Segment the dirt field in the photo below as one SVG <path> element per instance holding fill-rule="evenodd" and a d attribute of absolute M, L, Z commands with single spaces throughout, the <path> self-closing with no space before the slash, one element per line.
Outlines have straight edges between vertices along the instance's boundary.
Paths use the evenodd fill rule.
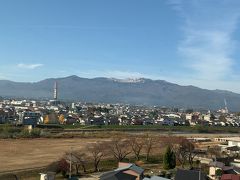
<path fill-rule="evenodd" d="M 87 146 L 89 143 L 96 142 L 96 139 L 82 139 L 74 138 L 72 139 L 21 139 L 13 140 L 15 139 L 0 140 L 0 173 L 6 171 L 21 169 L 25 169 L 45 166 L 54 161 L 59 159 L 65 152 L 70 150 L 71 147 L 73 147 L 73 150 L 80 150 Z"/>
<path fill-rule="evenodd" d="M 102 140 L 106 140 L 110 138 L 70 138 L 66 139 L 64 138 L 54 139 L 48 138 L 50 139 L 44 138 L 46 139 L 0 139 L 0 173 L 13 170 L 34 168 L 46 166 L 62 157 L 65 152 L 69 151 L 72 146 L 74 150 L 80 150 L 86 147 L 91 143 Z M 218 137 L 224 137 L 237 136 L 237 134 L 180 134 L 173 134 L 177 136 L 194 137 L 207 137 L 211 138 Z M 151 133 L 155 134 L 157 133 Z"/>

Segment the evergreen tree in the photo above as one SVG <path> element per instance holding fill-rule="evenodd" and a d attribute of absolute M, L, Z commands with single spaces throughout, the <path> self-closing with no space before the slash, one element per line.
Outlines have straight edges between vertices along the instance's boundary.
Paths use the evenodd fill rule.
<path fill-rule="evenodd" d="M 171 149 L 170 146 L 168 146 L 164 155 L 163 162 L 164 169 L 168 170 L 170 169 L 174 169 L 176 166 L 176 157 L 174 153 Z"/>
<path fill-rule="evenodd" d="M 174 151 L 171 150 L 171 169 L 174 169 L 176 166 L 176 157 Z"/>

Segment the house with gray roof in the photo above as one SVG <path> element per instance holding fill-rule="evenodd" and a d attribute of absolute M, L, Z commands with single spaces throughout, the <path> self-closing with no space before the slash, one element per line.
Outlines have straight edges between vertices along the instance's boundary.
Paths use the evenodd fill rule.
<path fill-rule="evenodd" d="M 144 171 L 145 170 L 135 164 L 119 162 L 119 164 L 118 168 L 112 171 L 108 172 L 105 173 L 100 176 L 100 180 L 125 180 L 123 179 L 130 180 L 143 180 L 144 174 L 143 176 Z"/>

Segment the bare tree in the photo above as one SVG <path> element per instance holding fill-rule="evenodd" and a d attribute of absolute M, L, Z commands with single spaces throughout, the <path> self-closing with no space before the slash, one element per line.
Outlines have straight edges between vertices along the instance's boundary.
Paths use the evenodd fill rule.
<path fill-rule="evenodd" d="M 190 168 L 193 168 L 193 165 L 194 159 L 199 153 L 198 149 L 197 151 L 196 148 L 195 144 L 194 144 L 190 142 L 187 143 L 188 157 L 188 161 L 190 165 Z"/>
<path fill-rule="evenodd" d="M 187 160 L 190 166 L 191 169 L 193 167 L 193 163 L 194 159 L 199 153 L 196 149 L 195 144 L 194 144 L 188 140 L 186 139 L 182 139 L 180 143 L 174 146 L 174 148 L 173 148 L 176 155 L 178 161 L 179 161 L 183 168 L 184 168 L 185 162 L 186 164 Z"/>
<path fill-rule="evenodd" d="M 176 144 L 173 146 L 173 150 L 175 153 L 177 161 L 180 163 L 182 168 L 184 168 L 185 164 L 186 163 L 188 154 L 187 151 L 184 150 L 183 147 L 182 148 L 180 144 Z"/>
<path fill-rule="evenodd" d="M 99 164 L 102 159 L 104 156 L 104 152 L 106 147 L 105 147 L 104 143 L 95 143 L 91 145 L 88 149 L 91 154 L 92 160 L 93 158 L 94 168 L 95 172 L 99 171 Z"/>
<path fill-rule="evenodd" d="M 145 143 L 145 147 L 144 145 L 146 153 L 146 159 L 148 162 L 150 154 L 153 148 L 154 142 L 154 138 L 149 136 L 148 134 L 144 139 Z"/>
<path fill-rule="evenodd" d="M 138 138 L 134 137 L 132 138 L 130 138 L 130 144 L 133 152 L 137 160 L 141 159 L 140 158 L 140 154 L 143 148 L 144 142 L 143 144 L 142 138 Z"/>
<path fill-rule="evenodd" d="M 72 152 L 70 152 L 66 153 L 64 158 L 69 162 L 71 161 L 72 165 L 75 166 L 76 173 L 79 174 L 80 174 L 80 167 L 82 167 L 84 172 L 86 172 L 86 166 L 87 158 L 86 154 L 76 151 Z"/>
<path fill-rule="evenodd" d="M 86 170 L 87 157 L 85 153 L 83 153 L 75 151 L 76 152 L 72 152 L 72 157 L 73 157 L 76 170 L 77 174 L 79 174 L 80 168 L 81 167 L 82 167 L 85 174 Z"/>
<path fill-rule="evenodd" d="M 131 153 L 131 150 L 129 148 L 129 144 L 130 144 L 129 140 L 125 140 L 113 139 L 113 140 L 109 142 L 109 148 L 110 152 L 118 162 L 121 162 L 124 158 Z"/>

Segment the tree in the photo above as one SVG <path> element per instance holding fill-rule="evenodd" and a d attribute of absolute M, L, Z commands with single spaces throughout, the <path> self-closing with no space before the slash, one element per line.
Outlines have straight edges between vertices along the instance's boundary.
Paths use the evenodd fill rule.
<path fill-rule="evenodd" d="M 187 153 L 188 155 L 187 151 L 184 150 L 183 147 L 182 148 L 180 144 L 178 144 L 174 146 L 174 150 L 176 157 L 177 160 L 180 164 L 183 169 L 187 160 L 187 155 L 188 157 Z"/>
<path fill-rule="evenodd" d="M 69 173 L 70 168 L 70 164 L 65 160 L 67 159 L 62 158 L 58 163 L 58 171 L 60 171 L 65 178 L 66 175 L 68 171 Z"/>
<path fill-rule="evenodd" d="M 99 171 L 99 164 L 102 159 L 104 155 L 104 149 L 106 148 L 104 144 L 102 143 L 94 143 L 96 144 L 92 144 L 88 149 L 90 153 L 93 160 L 94 166 L 94 168 L 95 172 Z"/>
<path fill-rule="evenodd" d="M 52 112 L 48 115 L 49 119 L 49 124 L 58 124 L 59 123 L 57 114 L 54 112 Z"/>
<path fill-rule="evenodd" d="M 65 120 L 65 118 L 63 114 L 62 113 L 59 117 L 59 119 L 58 119 L 60 124 L 63 124 Z"/>
<path fill-rule="evenodd" d="M 180 145 L 184 138 L 175 136 L 168 136 L 166 137 L 161 137 L 161 139 L 159 140 L 164 147 L 168 147 L 169 146 L 174 153 L 177 160 L 181 165 L 184 169 L 184 165 L 187 158 L 186 157 L 186 152 L 182 151 L 181 152 Z"/>
<path fill-rule="evenodd" d="M 142 140 L 138 138 L 130 138 L 130 142 L 132 150 L 135 156 L 136 160 L 139 160 L 140 158 L 140 154 L 143 148 L 143 144 L 144 145 Z"/>
<path fill-rule="evenodd" d="M 221 175 L 222 177 L 223 171 L 221 169 L 217 169 L 215 173 L 217 178 L 220 179 Z"/>
<path fill-rule="evenodd" d="M 195 145 L 189 141 L 188 141 L 186 145 L 188 145 L 186 147 L 188 154 L 188 160 L 191 170 L 193 167 L 194 158 L 198 155 L 198 151 L 195 149 Z"/>
<path fill-rule="evenodd" d="M 150 112 L 149 113 L 148 115 L 150 119 L 157 119 L 158 117 L 158 111 L 155 110 Z"/>
<path fill-rule="evenodd" d="M 55 112 L 51 112 L 45 116 L 44 120 L 44 124 L 55 124 L 59 123 L 58 118 Z"/>
<path fill-rule="evenodd" d="M 193 168 L 193 161 L 196 156 L 198 153 L 199 152 L 195 149 L 195 145 L 193 143 L 186 139 L 182 139 L 177 148 L 175 152 L 177 152 L 178 160 L 181 160 L 179 161 L 182 165 L 183 168 L 185 163 L 187 160 L 189 164 L 191 169 Z"/>
<path fill-rule="evenodd" d="M 219 117 L 219 121 L 226 122 L 227 121 L 225 115 L 220 115 Z"/>
<path fill-rule="evenodd" d="M 149 159 L 150 154 L 153 147 L 154 141 L 153 137 L 149 137 L 149 136 L 148 134 L 145 138 L 145 143 L 146 157 L 146 161 L 150 160 Z"/>
<path fill-rule="evenodd" d="M 84 174 L 86 171 L 86 164 L 88 160 L 88 159 L 85 153 L 80 153 L 82 152 L 74 151 L 76 152 L 72 152 L 73 165 L 74 163 L 76 170 L 77 175 L 78 174 L 80 174 L 80 167 L 84 168 L 83 169 Z"/>
<path fill-rule="evenodd" d="M 176 166 L 176 158 L 174 152 L 172 151 L 170 146 L 167 146 L 167 147 L 166 151 L 164 155 L 163 162 L 164 169 L 168 170 L 170 169 L 174 169 Z"/>
<path fill-rule="evenodd" d="M 43 122 L 45 123 L 43 124 L 48 124 L 49 122 L 49 117 L 50 116 L 46 115 Z"/>
<path fill-rule="evenodd" d="M 196 156 L 198 153 L 199 152 L 195 150 L 195 145 L 193 143 L 186 139 L 182 139 L 180 143 L 175 146 L 174 149 L 176 156 L 178 160 L 184 169 L 185 162 L 186 164 L 187 160 L 190 166 L 191 169 L 193 166 L 193 161 Z"/>
<path fill-rule="evenodd" d="M 128 148 L 129 142 L 130 144 L 129 140 L 125 140 L 113 139 L 113 140 L 109 142 L 109 148 L 110 152 L 118 162 L 120 162 L 125 158 L 131 153 L 131 150 Z"/>

